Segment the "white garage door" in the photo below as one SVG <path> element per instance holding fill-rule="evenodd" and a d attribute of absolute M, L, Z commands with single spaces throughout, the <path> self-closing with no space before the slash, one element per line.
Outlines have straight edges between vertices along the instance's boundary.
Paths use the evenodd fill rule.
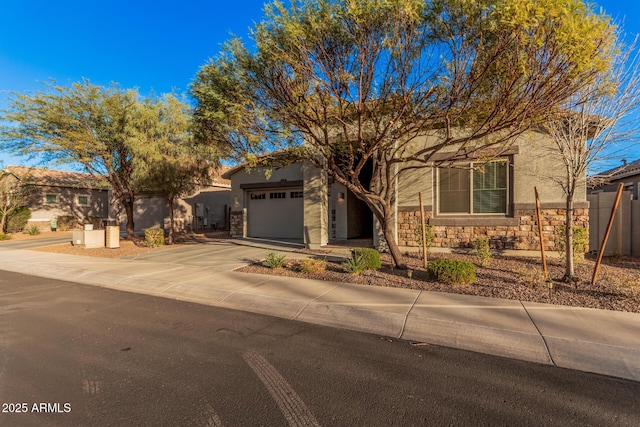
<path fill-rule="evenodd" d="M 302 188 L 288 188 L 286 189 L 264 190 L 253 190 L 248 193 L 249 200 L 247 213 L 248 219 L 248 227 L 247 234 L 251 237 L 303 239 L 303 193 Z"/>

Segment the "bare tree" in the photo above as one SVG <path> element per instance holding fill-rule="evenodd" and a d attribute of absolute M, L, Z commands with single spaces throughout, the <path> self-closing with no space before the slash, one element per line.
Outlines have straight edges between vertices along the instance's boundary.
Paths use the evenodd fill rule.
<path fill-rule="evenodd" d="M 556 181 L 565 193 L 566 210 L 564 239 L 565 249 L 565 280 L 570 280 L 575 276 L 574 255 L 573 217 L 575 192 L 586 184 L 586 174 L 596 163 L 606 159 L 611 152 L 619 153 L 619 145 L 637 139 L 640 128 L 637 116 L 631 113 L 637 112 L 640 105 L 640 55 L 635 42 L 628 46 L 619 44 L 610 70 L 569 98 L 567 103 L 544 123 L 544 127 L 555 143 L 555 148 L 561 153 L 564 164 L 564 176 Z"/>

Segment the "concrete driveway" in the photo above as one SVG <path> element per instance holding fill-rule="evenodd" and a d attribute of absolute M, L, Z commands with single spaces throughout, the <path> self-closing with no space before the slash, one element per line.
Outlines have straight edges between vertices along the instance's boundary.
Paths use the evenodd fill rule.
<path fill-rule="evenodd" d="M 305 257 L 306 255 L 295 253 L 296 245 L 292 245 L 285 242 L 281 243 L 270 241 L 263 241 L 240 239 L 230 239 L 210 242 L 201 242 L 183 245 L 172 248 L 124 258 L 153 263 L 203 267 L 219 271 L 230 271 L 245 265 L 264 259 L 268 252 L 273 251 L 286 253 L 288 258 Z"/>

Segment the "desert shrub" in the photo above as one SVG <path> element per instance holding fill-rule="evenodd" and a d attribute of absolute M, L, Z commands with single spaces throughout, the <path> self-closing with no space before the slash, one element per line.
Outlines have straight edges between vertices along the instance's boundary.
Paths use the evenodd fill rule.
<path fill-rule="evenodd" d="M 32 224 L 27 226 L 26 226 L 23 231 L 24 234 L 28 234 L 32 236 L 40 234 L 40 229 L 38 225 Z"/>
<path fill-rule="evenodd" d="M 286 255 L 275 252 L 269 252 L 265 258 L 264 265 L 272 269 L 282 268 L 286 263 Z"/>
<path fill-rule="evenodd" d="M 145 246 L 152 248 L 164 245 L 165 244 L 164 231 L 162 228 L 156 227 L 151 228 L 144 229 L 145 241 Z"/>
<path fill-rule="evenodd" d="M 435 235 L 434 230 L 432 225 L 427 224 L 425 225 L 426 249 L 428 254 L 430 248 L 434 241 Z M 423 245 L 422 238 L 422 224 L 417 224 L 415 231 L 415 239 L 419 247 L 419 255 L 422 256 Z"/>
<path fill-rule="evenodd" d="M 326 270 L 327 264 L 326 260 L 308 258 L 301 261 L 300 266 L 300 271 L 306 274 L 316 274 L 324 272 Z"/>
<path fill-rule="evenodd" d="M 476 256 L 478 260 L 480 266 L 484 267 L 488 267 L 491 263 L 492 255 L 490 249 L 489 240 L 489 236 L 480 236 L 476 238 L 473 246 L 476 252 Z"/>
<path fill-rule="evenodd" d="M 532 288 L 538 287 L 543 285 L 546 280 L 544 272 L 540 267 L 533 267 L 529 266 L 521 269 L 518 272 L 518 278 L 517 280 L 519 284 Z"/>
<path fill-rule="evenodd" d="M 584 260 L 584 256 L 588 249 L 589 239 L 589 229 L 582 227 L 573 227 L 573 257 L 574 263 L 578 263 Z M 559 253 L 562 262 L 564 263 L 566 255 L 565 233 L 566 227 L 560 226 L 557 238 Z"/>
<path fill-rule="evenodd" d="M 365 269 L 369 269 L 373 270 L 377 269 L 381 267 L 380 252 L 375 249 L 371 248 L 353 248 L 351 252 L 352 252 L 352 258 L 358 256 L 362 257 L 365 265 Z"/>
<path fill-rule="evenodd" d="M 28 221 L 31 216 L 31 211 L 27 206 L 18 208 L 8 217 L 6 225 L 6 231 L 10 233 L 15 233 L 22 232 L 26 226 Z"/>
<path fill-rule="evenodd" d="M 11 238 L 11 236 L 7 234 L 0 233 L 0 241 L 6 240 L 10 240 Z"/>
<path fill-rule="evenodd" d="M 350 273 L 357 274 L 361 273 L 363 270 L 367 269 L 368 264 L 363 255 L 352 254 L 352 256 L 344 261 L 343 265 Z"/>
<path fill-rule="evenodd" d="M 451 285 L 460 284 L 472 284 L 476 279 L 476 270 L 474 264 L 468 261 L 448 259 L 439 259 L 433 261 L 428 265 L 427 270 L 429 277 L 439 282 L 443 282 Z"/>
<path fill-rule="evenodd" d="M 77 228 L 78 222 L 77 218 L 73 216 L 58 216 L 57 219 L 57 229 L 61 231 L 68 231 Z"/>

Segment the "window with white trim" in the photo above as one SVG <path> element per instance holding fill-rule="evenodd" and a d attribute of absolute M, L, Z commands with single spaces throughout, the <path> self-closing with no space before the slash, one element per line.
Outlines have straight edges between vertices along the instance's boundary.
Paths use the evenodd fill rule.
<path fill-rule="evenodd" d="M 89 202 L 88 200 L 88 196 L 77 196 L 77 204 L 81 206 L 88 206 Z"/>
<path fill-rule="evenodd" d="M 45 203 L 48 204 L 57 204 L 58 202 L 58 196 L 55 194 L 46 194 L 45 197 Z"/>
<path fill-rule="evenodd" d="M 508 203 L 508 163 L 505 159 L 483 163 L 473 163 L 456 168 L 438 168 L 438 211 L 442 214 L 506 214 Z"/>

